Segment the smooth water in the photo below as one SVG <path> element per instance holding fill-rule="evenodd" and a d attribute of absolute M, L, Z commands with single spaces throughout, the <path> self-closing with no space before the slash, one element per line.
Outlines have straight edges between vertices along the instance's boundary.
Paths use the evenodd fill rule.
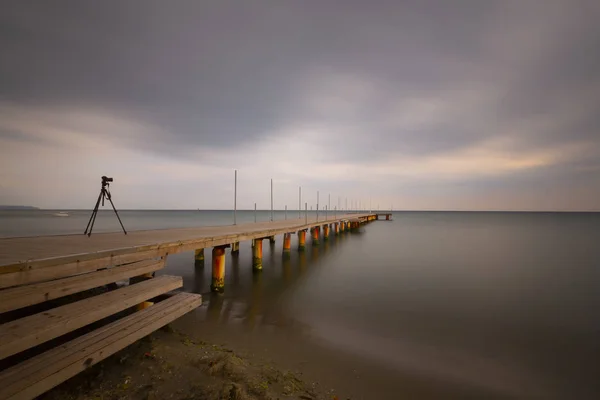
<path fill-rule="evenodd" d="M 184 289 L 204 294 L 208 304 L 195 313 L 199 332 L 210 327 L 225 327 L 231 332 L 240 332 L 240 339 L 257 332 L 289 340 L 291 348 L 305 341 L 318 343 L 360 357 L 395 373 L 416 375 L 451 385 L 465 385 L 499 397 L 600 399 L 600 316 L 600 213 L 511 213 L 395 212 L 393 222 L 372 222 L 355 234 L 346 233 L 314 247 L 308 238 L 306 252 L 298 253 L 294 236 L 290 259 L 282 257 L 280 236 L 274 246 L 264 243 L 263 272 L 252 273 L 250 243 L 242 243 L 239 257 L 227 256 L 225 295 L 209 295 L 211 255 L 207 248 L 205 268 L 195 267 L 192 253 L 170 255 L 164 273 L 184 276 Z M 0 237 L 58 233 L 80 233 L 85 227 L 89 212 L 73 211 L 70 217 L 55 217 L 48 211 L 1 211 L 0 216 Z M 120 216 L 129 230 L 190 226 L 231 224 L 232 211 L 123 211 Z M 119 229 L 114 215 L 104 211 L 96 222 L 98 231 Z M 254 221 L 254 212 L 237 212 L 238 223 Z M 378 393 L 377 398 L 401 398 L 400 393 Z M 260 212 L 257 220 L 269 220 L 270 212 Z M 274 219 L 284 219 L 284 213 L 276 211 Z"/>

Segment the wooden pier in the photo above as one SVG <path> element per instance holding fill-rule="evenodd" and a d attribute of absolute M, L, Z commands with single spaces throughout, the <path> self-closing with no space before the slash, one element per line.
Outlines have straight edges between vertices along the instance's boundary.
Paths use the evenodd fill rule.
<path fill-rule="evenodd" d="M 378 219 L 378 214 L 364 213 L 322 218 L 305 218 L 224 226 L 155 230 L 94 234 L 90 237 L 83 235 L 62 235 L 0 239 L 0 350 L 0 366 L 10 366 L 0 372 L 0 399 L 32 399 L 123 348 L 199 306 L 202 300 L 199 294 L 170 292 L 182 286 L 182 278 L 172 276 L 153 277 L 155 272 L 164 267 L 169 254 L 195 250 L 196 262 L 204 262 L 204 248 L 213 248 L 213 291 L 224 291 L 225 248 L 231 247 L 232 254 L 239 252 L 239 241 L 252 240 L 255 247 L 253 264 L 256 270 L 262 268 L 262 239 L 274 240 L 278 234 L 284 237 L 284 252 L 291 251 L 291 235 L 298 232 L 298 251 L 304 250 L 306 231 L 310 230 L 316 245 L 321 232 L 328 238 L 331 226 L 335 234 L 357 228 L 360 224 Z M 88 328 L 99 321 L 105 322 L 94 329 Z M 65 336 L 72 335 L 78 333 L 75 338 L 65 341 Z M 119 287 L 114 282 L 130 282 Z"/>

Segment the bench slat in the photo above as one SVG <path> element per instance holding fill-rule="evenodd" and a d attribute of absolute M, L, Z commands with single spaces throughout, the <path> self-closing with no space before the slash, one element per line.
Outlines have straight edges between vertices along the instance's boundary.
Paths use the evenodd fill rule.
<path fill-rule="evenodd" d="M 72 261 L 58 265 L 56 260 L 47 260 L 50 264 L 47 266 L 30 265 L 30 263 L 26 263 L 10 266 L 0 266 L 0 288 L 15 286 L 63 278 L 104 268 L 152 258 L 164 257 L 167 253 L 166 250 L 157 249 L 147 251 L 113 255 L 98 258 L 86 259 L 92 255 L 88 254 L 81 255 L 82 260 Z"/>
<path fill-rule="evenodd" d="M 37 304 L 97 287 L 129 278 L 156 271 L 164 267 L 165 259 L 159 260 L 146 260 L 89 273 L 51 281 L 6 289 L 0 291 L 0 313 L 17 309 Z"/>
<path fill-rule="evenodd" d="M 62 345 L 12 368 L 0 373 L 0 399 L 32 399 L 140 339 L 197 307 L 201 304 L 201 295 L 186 293 L 180 293 L 172 297 L 122 319 L 114 322 Z"/>
<path fill-rule="evenodd" d="M 182 278 L 174 276 L 161 276 L 69 304 L 0 325 L 0 360 L 38 345 L 138 304 L 144 301 L 182 286 Z"/>

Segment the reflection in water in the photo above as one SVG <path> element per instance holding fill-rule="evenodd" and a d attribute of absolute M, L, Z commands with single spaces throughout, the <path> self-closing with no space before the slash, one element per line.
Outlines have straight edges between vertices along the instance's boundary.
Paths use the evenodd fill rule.
<path fill-rule="evenodd" d="M 317 261 L 319 254 L 319 245 L 317 244 L 312 244 L 311 247 L 311 263 L 315 263 Z"/>
<path fill-rule="evenodd" d="M 283 304 L 295 289 L 316 270 L 311 270 L 311 265 L 318 264 L 335 246 L 344 244 L 333 235 L 329 239 L 318 244 L 310 244 L 306 250 L 283 253 L 282 244 L 269 243 L 270 252 L 265 261 L 263 270 L 255 271 L 252 268 L 250 249 L 246 246 L 242 246 L 240 253 L 236 255 L 227 252 L 224 294 L 210 293 L 211 269 L 195 267 L 192 282 L 185 282 L 187 276 L 181 272 L 184 277 L 184 286 L 189 290 L 204 294 L 206 321 L 222 324 L 241 323 L 245 329 L 254 330 L 264 326 L 276 325 L 281 326 L 298 324 L 293 315 L 287 315 Z M 172 265 L 180 269 L 189 268 L 189 263 L 183 262 Z M 176 261 L 189 259 L 180 256 Z M 178 271 L 168 271 L 174 274 Z"/>
<path fill-rule="evenodd" d="M 224 295 L 217 293 L 210 293 L 209 297 L 210 297 L 209 303 L 207 309 L 207 320 L 214 322 L 218 322 L 220 320 L 221 312 L 224 300 Z M 206 294 L 205 297 L 206 299 Z"/>
<path fill-rule="evenodd" d="M 205 284 L 208 284 L 206 280 L 205 279 L 205 272 L 203 267 L 204 263 L 200 264 L 196 263 L 194 267 L 194 276 L 193 274 L 194 279 L 192 292 L 197 293 L 202 293 L 205 287 Z"/>
<path fill-rule="evenodd" d="M 226 271 L 226 275 L 231 272 L 231 281 L 230 285 L 232 285 L 236 287 L 240 285 L 240 270 L 239 272 L 240 267 L 239 252 L 237 253 L 232 254 L 231 266 L 230 271 Z"/>
<path fill-rule="evenodd" d="M 251 296 L 247 305 L 245 316 L 244 323 L 248 328 L 253 329 L 257 323 L 257 319 L 260 319 L 261 315 L 264 311 L 262 309 L 262 301 L 265 294 L 263 284 L 263 275 L 262 271 L 253 271 L 252 276 L 252 285 Z"/>
<path fill-rule="evenodd" d="M 269 256 L 270 265 L 274 266 L 275 264 L 275 242 L 273 241 L 269 241 L 269 247 L 270 251 Z"/>
<path fill-rule="evenodd" d="M 292 277 L 291 264 L 291 257 L 290 253 L 283 253 L 282 261 L 283 277 L 284 280 L 288 285 Z"/>
<path fill-rule="evenodd" d="M 298 259 L 299 271 L 299 275 L 302 275 L 306 269 L 307 262 L 305 250 L 298 252 Z"/>

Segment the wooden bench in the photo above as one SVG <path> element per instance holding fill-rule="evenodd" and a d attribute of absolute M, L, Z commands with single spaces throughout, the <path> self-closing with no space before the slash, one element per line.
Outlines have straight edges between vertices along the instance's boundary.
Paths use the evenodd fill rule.
<path fill-rule="evenodd" d="M 164 259 L 158 260 L 144 260 L 117 267 L 69 277 L 35 284 L 20 286 L 3 290 L 0 291 L 0 313 L 17 309 L 55 299 L 111 283 L 154 272 L 164 267 L 165 263 Z"/>
<path fill-rule="evenodd" d="M 12 366 L 0 372 L 0 399 L 32 399 L 123 348 L 199 306 L 201 302 L 201 295 L 180 292 L 160 301 L 156 301 L 169 292 L 182 286 L 182 278 L 165 275 L 150 279 L 156 271 L 164 267 L 166 255 L 158 256 L 154 253 L 140 253 L 119 258 L 118 265 L 112 264 L 116 259 L 87 260 L 85 264 L 74 265 L 70 263 L 53 267 L 14 269 L 0 269 L 0 299 L 0 316 L 9 315 L 9 321 L 0 326 L 0 360 L 8 360 Z M 131 284 L 99 293 L 92 289 L 128 280 Z M 131 313 L 125 316 L 120 315 L 126 310 Z M 106 317 L 111 317 L 112 322 L 106 323 Z M 14 286 L 24 282 L 28 283 L 20 286 Z"/>
<path fill-rule="evenodd" d="M 0 374 L 0 399 L 32 399 L 123 348 L 144 337 L 195 308 L 201 304 L 201 296 L 188 293 L 180 293 L 143 310 L 109 324 L 9 369 Z"/>

